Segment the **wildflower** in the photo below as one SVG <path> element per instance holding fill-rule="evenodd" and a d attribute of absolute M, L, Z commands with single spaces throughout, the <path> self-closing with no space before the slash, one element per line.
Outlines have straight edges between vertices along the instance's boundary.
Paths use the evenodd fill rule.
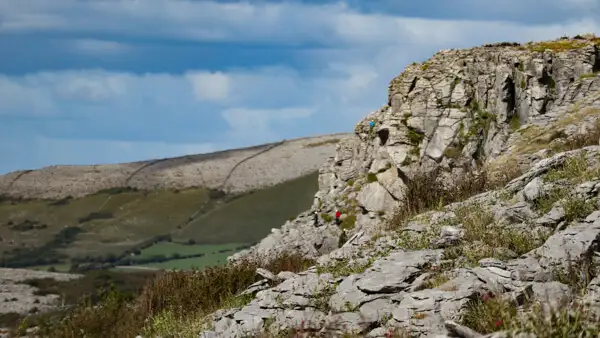
<path fill-rule="evenodd" d="M 502 319 L 500 319 L 495 322 L 495 327 L 498 328 L 503 324 L 503 323 Z"/>

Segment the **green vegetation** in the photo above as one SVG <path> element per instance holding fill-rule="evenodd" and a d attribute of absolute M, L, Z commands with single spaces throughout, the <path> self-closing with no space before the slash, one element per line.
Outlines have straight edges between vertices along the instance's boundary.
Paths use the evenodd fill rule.
<path fill-rule="evenodd" d="M 509 126 L 511 130 L 511 131 L 515 131 L 519 129 L 520 128 L 522 124 L 519 115 L 518 116 L 517 112 L 514 112 L 509 122 Z"/>
<path fill-rule="evenodd" d="M 586 200 L 582 198 L 574 197 L 569 197 L 563 202 L 562 206 L 564 210 L 565 214 L 565 221 L 570 222 L 582 219 L 586 217 L 598 208 L 596 205 L 595 200 Z"/>
<path fill-rule="evenodd" d="M 436 272 L 429 277 L 421 287 L 421 289 L 431 289 L 436 288 L 442 285 L 447 282 L 451 279 L 449 275 L 446 273 L 440 272 Z"/>
<path fill-rule="evenodd" d="M 583 153 L 578 156 L 567 159 L 560 167 L 550 170 L 544 177 L 544 179 L 550 182 L 554 182 L 565 181 L 571 184 L 579 184 L 594 178 L 600 176 L 600 170 L 590 168 L 584 153 Z"/>
<path fill-rule="evenodd" d="M 144 191 L 128 188 L 112 188 L 81 198 L 65 198 L 57 201 L 41 200 L 16 200 L 5 198 L 0 203 L 0 262 L 6 267 L 59 268 L 63 271 L 71 264 L 78 271 L 89 269 L 108 268 L 118 265 L 146 265 L 163 268 L 191 268 L 223 263 L 227 255 L 261 239 L 273 228 L 281 226 L 291 214 L 297 214 L 309 207 L 318 188 L 317 172 L 295 180 L 239 196 L 230 196 L 221 192 L 198 188 L 178 190 Z"/>
<path fill-rule="evenodd" d="M 451 158 L 455 159 L 460 157 L 462 153 L 463 147 L 460 145 L 451 145 L 447 147 L 444 152 L 444 156 L 448 158 Z"/>
<path fill-rule="evenodd" d="M 282 255 L 269 262 L 254 259 L 234 265 L 210 268 L 200 271 L 162 273 L 147 281 L 138 296 L 134 297 L 114 287 L 103 288 L 95 298 L 85 299 L 76 306 L 66 311 L 49 315 L 30 316 L 20 326 L 21 330 L 34 325 L 39 326 L 41 335 L 58 338 L 65 337 L 84 336 L 89 338 L 118 337 L 134 337 L 140 333 L 144 336 L 153 336 L 167 332 L 189 332 L 197 335 L 199 331 L 206 327 L 204 317 L 217 309 L 245 305 L 252 297 L 237 295 L 261 278 L 255 274 L 258 267 L 263 267 L 275 273 L 282 271 L 298 272 L 306 269 L 315 262 L 293 255 Z M 43 284 L 51 282 L 31 282 L 46 289 L 54 287 Z M 99 303 L 103 306 L 93 306 Z"/>
<path fill-rule="evenodd" d="M 503 260 L 516 257 L 506 256 L 506 252 L 511 252 L 519 256 L 532 250 L 542 245 L 550 234 L 548 233 L 536 233 L 529 230 L 523 231 L 510 229 L 504 225 L 500 226 L 494 223 L 494 219 L 492 214 L 481 206 L 476 204 L 461 207 L 455 210 L 456 219 L 449 222 L 456 224 L 462 224 L 464 231 L 463 243 L 450 249 L 445 251 L 445 259 L 454 259 L 462 256 L 466 258 L 466 263 L 473 266 L 477 265 L 480 259 L 488 257 L 494 257 Z"/>
<path fill-rule="evenodd" d="M 340 226 L 342 229 L 349 230 L 354 229 L 356 221 L 357 216 L 354 214 L 348 214 L 345 219 L 341 222 Z"/>
<path fill-rule="evenodd" d="M 324 222 L 328 223 L 333 221 L 333 216 L 332 216 L 327 213 L 321 213 L 320 215 Z"/>
<path fill-rule="evenodd" d="M 589 41 L 581 40 L 561 39 L 563 40 L 548 41 L 533 43 L 529 43 L 524 46 L 531 51 L 538 52 L 543 52 L 546 50 L 552 50 L 556 52 L 561 52 L 576 49 L 582 48 L 589 45 Z"/>
<path fill-rule="evenodd" d="M 303 147 L 308 148 L 312 148 L 319 147 L 332 144 L 336 144 L 339 143 L 340 139 L 336 138 L 332 139 L 331 139 L 319 142 L 315 142 L 307 144 Z"/>
<path fill-rule="evenodd" d="M 187 269 L 200 269 L 211 266 L 222 265 L 226 263 L 226 258 L 233 253 L 247 246 L 247 244 L 241 243 L 234 243 L 219 245 L 186 245 L 169 242 L 160 242 L 148 248 L 141 250 L 141 254 L 131 258 L 131 265 L 138 265 L 160 269 Z"/>
<path fill-rule="evenodd" d="M 471 122 L 466 135 L 469 138 L 478 135 L 479 133 L 483 133 L 483 137 L 487 137 L 488 132 L 491 125 L 495 121 L 496 117 L 495 115 L 482 108 L 476 100 L 472 100 L 469 105 L 470 109 L 469 111 L 469 115 Z"/>
<path fill-rule="evenodd" d="M 173 231 L 173 239 L 179 241 L 185 241 L 191 238 L 198 243 L 209 244 L 236 243 L 252 243 L 260 240 L 270 233 L 271 229 L 280 227 L 291 215 L 296 215 L 310 207 L 313 201 L 314 195 L 318 189 L 318 173 L 314 173 L 301 178 L 241 196 L 230 201 L 200 215 L 179 230 Z"/>
<path fill-rule="evenodd" d="M 411 143 L 411 144 L 415 145 L 419 145 L 422 141 L 425 136 L 423 133 L 412 128 L 408 127 L 407 126 L 408 130 L 406 135 Z"/>
<path fill-rule="evenodd" d="M 367 176 L 367 183 L 377 182 L 378 181 L 377 177 L 375 173 L 368 173 Z"/>
<path fill-rule="evenodd" d="M 492 169 L 504 169 L 516 165 L 515 160 L 515 156 L 522 154 L 530 154 L 543 149 L 549 149 L 551 154 L 566 151 L 577 149 L 593 145 L 597 145 L 600 138 L 600 119 L 597 118 L 600 115 L 600 109 L 596 108 L 590 108 L 580 109 L 579 104 L 575 104 L 571 111 L 566 114 L 553 125 L 546 128 L 542 128 L 532 125 L 526 126 L 517 131 L 520 137 L 515 143 L 510 152 L 496 159 L 492 165 Z M 592 127 L 584 133 L 573 135 L 567 135 L 562 131 L 566 126 L 580 123 L 583 119 L 596 117 L 596 119 Z M 556 140 L 560 140 L 560 142 L 552 142 Z"/>
<path fill-rule="evenodd" d="M 583 74 L 579 76 L 580 81 L 581 80 L 589 78 L 594 78 L 599 74 L 595 73 L 585 73 L 587 74 Z"/>
<path fill-rule="evenodd" d="M 362 263 L 351 262 L 349 259 L 340 260 L 325 266 L 317 266 L 317 272 L 321 274 L 327 273 L 331 273 L 335 278 L 339 277 L 348 276 L 352 274 L 358 274 L 363 272 L 372 265 L 373 262 L 380 257 L 371 257 L 370 259 Z"/>
<path fill-rule="evenodd" d="M 600 328 L 598 324 L 598 318 L 591 311 L 576 303 L 570 304 L 561 304 L 557 307 L 544 310 L 539 303 L 526 298 L 520 303 L 489 293 L 469 302 L 461 319 L 462 324 L 484 334 L 505 330 L 511 333 L 530 333 L 538 337 L 596 337 L 600 335 Z M 583 294 L 591 276 L 598 274 L 597 267 L 581 262 L 568 268 L 568 273 L 559 275 L 558 281 L 571 286 L 575 294 Z"/>
<path fill-rule="evenodd" d="M 389 224 L 390 228 L 401 229 L 403 224 L 410 218 L 421 213 L 432 210 L 436 210 L 445 205 L 464 200 L 475 195 L 489 190 L 493 190 L 505 184 L 511 180 L 521 175 L 517 167 L 512 166 L 507 168 L 499 173 L 491 173 L 482 168 L 479 172 L 469 172 L 455 180 L 455 185 L 451 188 L 445 187 L 439 178 L 440 174 L 439 170 L 435 170 L 428 172 L 418 172 L 411 179 L 407 186 L 406 197 L 406 201 L 396 213 Z"/>

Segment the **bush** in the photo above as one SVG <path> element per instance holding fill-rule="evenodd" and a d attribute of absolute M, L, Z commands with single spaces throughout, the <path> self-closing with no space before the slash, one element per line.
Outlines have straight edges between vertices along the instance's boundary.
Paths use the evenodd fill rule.
<path fill-rule="evenodd" d="M 72 337 L 85 335 L 87 337 L 133 337 L 142 332 L 145 326 L 156 322 L 154 318 L 164 317 L 175 318 L 181 323 L 187 323 L 190 316 L 198 318 L 208 314 L 222 307 L 243 305 L 249 301 L 250 297 L 236 297 L 239 293 L 260 279 L 256 274 L 257 267 L 263 267 L 274 273 L 285 271 L 300 272 L 315 263 L 298 255 L 284 254 L 272 260 L 248 259 L 242 262 L 219 267 L 208 268 L 202 271 L 168 272 L 160 274 L 146 284 L 138 297 L 133 302 L 114 288 L 101 292 L 99 306 L 94 307 L 90 301 L 85 301 L 73 309 L 61 320 L 47 320 L 39 325 L 43 328 L 45 336 L 56 337 Z"/>

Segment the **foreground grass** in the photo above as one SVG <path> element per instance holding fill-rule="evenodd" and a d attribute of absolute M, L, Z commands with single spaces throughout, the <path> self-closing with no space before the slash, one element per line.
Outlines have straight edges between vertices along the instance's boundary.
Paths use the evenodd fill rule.
<path fill-rule="evenodd" d="M 455 202 L 459 202 L 484 192 L 496 189 L 503 186 L 511 180 L 523 174 L 517 167 L 509 166 L 499 173 L 493 172 L 489 172 L 484 169 L 471 171 L 456 179 L 451 187 L 445 186 L 440 179 L 440 171 L 436 170 L 424 173 L 417 173 L 409 182 L 405 202 L 396 213 L 390 223 L 391 228 L 400 228 L 409 218 L 428 211 L 439 209 L 444 206 Z"/>
<path fill-rule="evenodd" d="M 240 264 L 209 268 L 202 271 L 170 272 L 161 273 L 146 283 L 138 297 L 133 298 L 114 288 L 105 288 L 98 296 L 98 301 L 88 298 L 84 299 L 76 306 L 63 313 L 28 318 L 21 326 L 21 330 L 32 325 L 39 326 L 41 335 L 47 337 L 84 337 L 88 338 L 99 337 L 134 337 L 139 334 L 150 335 L 169 333 L 186 333 L 192 328 L 196 336 L 201 329 L 206 328 L 203 317 L 220 308 L 242 306 L 252 298 L 248 296 L 241 297 L 237 295 L 259 279 L 256 274 L 256 268 L 264 267 L 275 273 L 282 271 L 298 272 L 306 269 L 315 262 L 293 255 L 282 255 L 276 259 L 266 262 L 250 260 Z"/>
<path fill-rule="evenodd" d="M 498 331 L 507 331 L 513 333 L 531 333 L 538 337 L 558 338 L 577 337 L 594 338 L 600 336 L 600 318 L 589 309 L 580 305 L 575 302 L 571 303 L 567 302 L 553 308 L 542 305 L 545 300 L 535 301 L 526 298 L 519 304 L 513 299 L 495 295 L 490 293 L 469 302 L 461 319 L 462 324 L 482 334 L 486 334 Z M 584 294 L 586 284 L 581 281 L 582 272 L 586 274 L 590 271 L 577 271 L 571 268 L 568 273 L 563 274 L 562 282 L 570 285 L 577 294 Z"/>

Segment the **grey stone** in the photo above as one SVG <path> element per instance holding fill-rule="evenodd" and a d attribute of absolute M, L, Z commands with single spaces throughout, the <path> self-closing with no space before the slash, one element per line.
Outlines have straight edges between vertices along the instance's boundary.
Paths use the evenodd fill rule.
<path fill-rule="evenodd" d="M 359 205 L 369 211 L 377 212 L 379 211 L 392 212 L 395 206 L 395 202 L 393 198 L 390 194 L 382 185 L 377 182 L 373 182 L 364 186 L 359 193 L 357 197 L 357 201 Z"/>

